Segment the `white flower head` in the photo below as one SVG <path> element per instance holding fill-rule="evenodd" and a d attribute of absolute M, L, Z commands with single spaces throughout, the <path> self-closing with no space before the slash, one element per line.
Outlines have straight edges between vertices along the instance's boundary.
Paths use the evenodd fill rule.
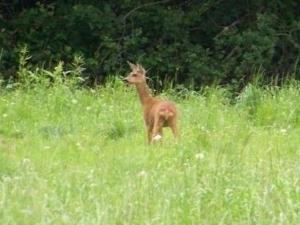
<path fill-rule="evenodd" d="M 138 177 L 145 177 L 149 174 L 144 170 L 143 170 L 138 173 Z"/>
<path fill-rule="evenodd" d="M 280 133 L 285 134 L 287 133 L 287 129 L 283 128 L 281 130 L 280 128 Z"/>
<path fill-rule="evenodd" d="M 161 135 L 157 134 L 157 135 L 153 137 L 154 142 L 155 141 L 159 141 L 162 137 Z"/>
<path fill-rule="evenodd" d="M 201 160 L 204 159 L 204 153 L 202 152 L 198 153 L 195 155 L 195 157 L 197 160 Z"/>

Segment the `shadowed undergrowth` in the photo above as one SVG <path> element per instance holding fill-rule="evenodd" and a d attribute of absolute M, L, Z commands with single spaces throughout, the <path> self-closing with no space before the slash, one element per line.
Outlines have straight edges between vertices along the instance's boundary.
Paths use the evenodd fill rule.
<path fill-rule="evenodd" d="M 174 142 L 170 131 L 166 130 L 164 143 L 147 147 L 140 105 L 134 89 L 125 86 L 117 80 L 97 89 L 84 89 L 70 88 L 62 83 L 47 87 L 40 85 L 26 89 L 19 88 L 13 91 L 2 90 L 0 101 L 0 219 L 3 224 L 299 224 L 300 198 L 299 180 L 300 166 L 300 93 L 298 84 L 287 85 L 280 88 L 260 88 L 249 84 L 235 100 L 229 99 L 226 89 L 218 88 L 210 88 L 200 93 L 189 91 L 174 92 L 170 89 L 161 95 L 176 101 L 180 110 L 180 123 L 181 139 Z"/>

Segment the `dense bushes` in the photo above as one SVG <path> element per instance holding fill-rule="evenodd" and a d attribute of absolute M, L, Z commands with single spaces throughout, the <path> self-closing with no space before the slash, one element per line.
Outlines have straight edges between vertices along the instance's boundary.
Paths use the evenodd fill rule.
<path fill-rule="evenodd" d="M 154 77 L 159 76 L 162 81 L 175 79 L 180 83 L 200 85 L 209 84 L 213 82 L 224 83 L 230 82 L 238 84 L 248 81 L 256 70 L 264 71 L 266 78 L 292 73 L 297 77 L 300 45 L 299 20 L 300 3 L 296 1 L 265 1 L 261 0 L 245 1 L 217 1 L 213 0 L 199 1 L 188 0 L 184 1 L 170 0 L 153 2 L 120 0 L 114 1 L 71 1 L 43 1 L 44 3 L 28 0 L 0 1 L 0 72 L 4 78 L 15 77 L 19 62 L 18 55 L 23 46 L 27 44 L 30 56 L 29 64 L 47 67 L 55 67 L 61 59 L 68 69 L 76 56 L 84 59 L 86 69 L 84 74 L 91 81 L 101 81 L 109 74 L 122 73 L 127 70 L 126 60 L 139 61 L 151 70 L 149 74 Z"/>

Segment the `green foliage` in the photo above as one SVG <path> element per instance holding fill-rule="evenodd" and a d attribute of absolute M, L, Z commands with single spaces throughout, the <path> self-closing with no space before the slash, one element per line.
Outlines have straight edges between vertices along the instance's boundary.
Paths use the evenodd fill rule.
<path fill-rule="evenodd" d="M 82 84 L 84 80 L 82 77 L 82 74 L 85 69 L 84 66 L 84 61 L 82 56 L 75 56 L 73 60 L 69 66 L 69 70 L 65 70 L 63 61 L 59 61 L 52 71 L 42 68 L 37 67 L 33 67 L 32 64 L 28 63 L 29 59 L 31 58 L 28 54 L 27 46 L 25 46 L 20 50 L 19 57 L 19 64 L 17 72 L 17 81 L 13 82 L 13 86 L 18 86 L 22 88 L 30 88 L 43 86 L 44 87 L 52 85 L 57 86 L 64 86 L 70 88 L 75 88 Z M 6 85 L 7 88 L 12 87 L 10 83 Z"/>
<path fill-rule="evenodd" d="M 236 79 L 242 79 L 249 75 L 254 73 L 256 69 L 261 68 L 267 71 L 272 71 L 274 68 L 272 60 L 274 59 L 275 49 L 278 39 L 275 28 L 277 23 L 277 19 L 274 15 L 270 14 L 257 14 L 257 19 L 255 27 L 244 31 L 238 34 L 236 31 L 229 31 L 228 30 L 229 34 L 224 34 L 223 38 L 218 38 L 216 43 L 217 45 L 217 49 L 221 51 L 227 48 L 227 52 L 223 55 L 224 62 L 221 66 L 225 74 L 236 74 Z"/>
<path fill-rule="evenodd" d="M 263 104 L 262 97 L 263 97 L 262 90 L 256 86 L 250 84 L 246 86 L 242 93 L 238 96 L 237 105 L 239 107 L 246 108 L 249 112 L 252 116 L 260 105 L 261 104 Z"/>
<path fill-rule="evenodd" d="M 259 0 L 251 1 L 217 1 L 213 0 L 199 1 L 171 1 L 145 2 L 124 0 L 112 1 L 61 1 L 54 0 L 50 1 L 4 1 L 0 10 L 0 73 L 7 81 L 11 77 L 15 77 L 20 59 L 20 46 L 26 45 L 31 58 L 26 59 L 26 63 L 52 70 L 62 61 L 67 70 L 73 67 L 74 58 L 79 56 L 84 62 L 86 70 L 80 71 L 86 82 L 100 82 L 110 74 L 119 73 L 124 74 L 128 69 L 126 60 L 137 61 L 150 68 L 149 74 L 157 81 L 165 83 L 171 80 L 193 87 L 215 83 L 231 83 L 238 86 L 243 85 L 252 80 L 252 75 L 259 69 L 264 72 L 265 76 L 263 80 L 270 80 L 274 76 L 282 77 L 289 72 L 293 73 L 295 78 L 298 78 L 299 67 L 298 67 L 300 44 L 299 1 L 263 1 Z"/>
<path fill-rule="evenodd" d="M 0 100 L 0 221 L 4 224 L 161 224 L 167 225 L 197 224 L 298 224 L 300 219 L 299 210 L 300 193 L 299 188 L 300 159 L 299 155 L 300 103 L 299 83 L 292 82 L 280 88 L 259 87 L 255 84 L 248 85 L 233 103 L 228 97 L 228 91 L 223 88 L 205 88 L 202 92 L 189 91 L 183 88 L 176 90 L 169 90 L 162 95 L 175 100 L 180 110 L 180 123 L 181 139 L 174 141 L 170 131 L 164 130 L 164 142 L 154 146 L 147 146 L 140 104 L 135 90 L 122 84 L 120 80 L 111 78 L 107 84 L 96 89 L 84 88 L 76 88 L 70 83 L 65 81 L 66 68 L 60 62 L 54 70 L 46 72 L 42 69 L 36 76 L 52 74 L 43 79 L 57 79 L 51 83 L 36 81 L 20 85 L 13 91 L 5 88 L 1 89 Z"/>

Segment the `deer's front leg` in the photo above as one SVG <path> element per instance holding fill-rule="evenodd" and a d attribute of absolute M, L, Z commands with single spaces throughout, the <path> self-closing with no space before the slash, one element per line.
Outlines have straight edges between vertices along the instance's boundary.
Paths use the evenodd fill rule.
<path fill-rule="evenodd" d="M 178 138 L 179 136 L 179 132 L 177 126 L 176 121 L 174 122 L 169 125 L 175 138 Z"/>
<path fill-rule="evenodd" d="M 144 117 L 144 121 L 147 134 L 148 140 L 148 144 L 150 144 L 152 139 L 152 136 L 153 124 L 151 124 L 149 120 L 148 121 L 146 117 Z"/>
<path fill-rule="evenodd" d="M 159 141 L 162 137 L 162 132 L 163 122 L 165 121 L 163 121 L 158 117 L 156 118 L 155 119 L 152 131 L 152 138 L 151 143 L 153 143 L 155 141 Z"/>

